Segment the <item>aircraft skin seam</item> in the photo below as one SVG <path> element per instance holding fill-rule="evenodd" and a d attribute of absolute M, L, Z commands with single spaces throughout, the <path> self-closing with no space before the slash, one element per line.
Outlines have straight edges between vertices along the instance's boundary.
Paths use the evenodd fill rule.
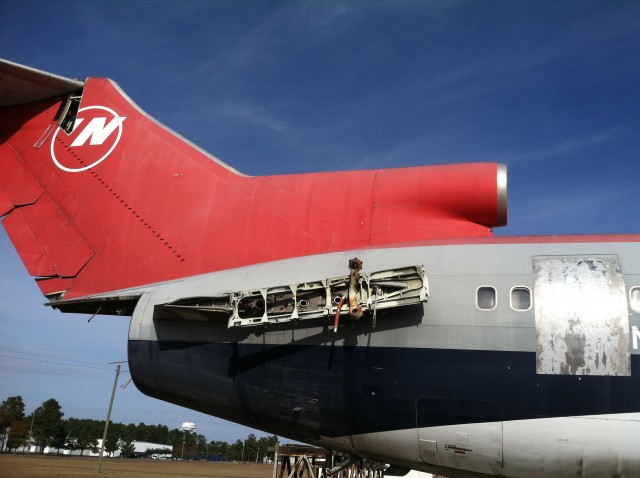
<path fill-rule="evenodd" d="M 371 200 L 372 206 L 370 212 L 370 223 L 369 232 L 367 240 L 368 244 L 371 245 L 373 241 L 373 234 L 375 221 L 376 201 L 376 191 L 378 187 L 379 170 L 376 170 L 372 183 L 371 192 Z"/>
<path fill-rule="evenodd" d="M 148 231 L 168 249 L 170 250 L 173 255 L 183 263 L 186 259 L 170 244 L 168 240 L 165 239 L 163 234 L 159 232 L 146 222 L 144 217 L 137 213 L 138 211 L 132 208 L 128 202 L 125 202 L 118 193 L 113 190 L 113 188 L 92 169 L 88 171 L 106 190 L 112 194 L 113 198 L 119 200 L 121 205 L 129 211 L 133 215 L 146 227 Z M 71 150 L 69 145 L 64 140 L 59 137 L 56 137 L 56 141 L 60 143 L 70 155 L 74 157 L 83 167 L 85 164 L 81 157 Z"/>

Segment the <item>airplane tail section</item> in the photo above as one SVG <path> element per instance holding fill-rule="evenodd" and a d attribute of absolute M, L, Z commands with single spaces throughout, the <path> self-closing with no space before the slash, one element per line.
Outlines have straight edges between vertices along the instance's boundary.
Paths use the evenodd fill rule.
<path fill-rule="evenodd" d="M 35 276 L 43 293 L 51 299 L 72 299 L 192 275 L 290 257 L 443 238 L 491 235 L 491 227 L 506 224 L 506 171 L 503 165 L 484 163 L 396 169 L 256 177 L 244 176 L 147 116 L 111 79 L 89 78 L 83 82 L 59 77 L 8 62 L 0 62 L 0 216 L 4 216 L 2 223 L 31 275 Z"/>

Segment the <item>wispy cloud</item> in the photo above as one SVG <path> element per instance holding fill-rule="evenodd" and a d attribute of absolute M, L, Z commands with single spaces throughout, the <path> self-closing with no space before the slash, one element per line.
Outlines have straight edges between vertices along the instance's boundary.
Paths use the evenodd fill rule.
<path fill-rule="evenodd" d="M 622 184 L 616 188 L 606 183 L 607 178 L 595 176 L 589 182 L 581 181 L 565 184 L 565 188 L 558 188 L 556 192 L 551 193 L 548 188 L 541 186 L 536 194 L 536 188 L 531 188 L 525 199 L 521 197 L 509 203 L 509 226 L 495 231 L 501 235 L 539 234 L 600 233 L 621 233 L 638 232 L 638 224 L 633 228 L 628 221 L 628 212 L 625 205 L 634 192 L 632 188 Z"/>
<path fill-rule="evenodd" d="M 265 107 L 240 101 L 236 102 L 228 102 L 220 105 L 216 113 L 229 119 L 243 122 L 253 127 L 265 130 L 270 133 L 279 134 L 285 133 L 291 128 L 287 121 L 277 116 L 277 114 Z"/>
<path fill-rule="evenodd" d="M 615 141 L 620 137 L 621 130 L 615 127 L 612 127 L 602 131 L 596 131 L 588 135 L 579 134 L 566 138 L 553 138 L 558 140 L 554 143 L 531 146 L 525 151 L 504 151 L 498 156 L 494 156 L 494 160 L 501 162 L 508 162 L 512 163 L 543 161 L 560 157 L 566 158 L 590 151 L 595 147 L 599 147 Z"/>

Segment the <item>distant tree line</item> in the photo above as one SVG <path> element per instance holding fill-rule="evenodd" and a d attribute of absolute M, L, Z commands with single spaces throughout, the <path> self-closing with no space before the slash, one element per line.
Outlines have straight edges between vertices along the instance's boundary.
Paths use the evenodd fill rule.
<path fill-rule="evenodd" d="M 98 440 L 102 438 L 105 422 L 101 420 L 70 418 L 63 419 L 64 415 L 58 402 L 52 398 L 44 402 L 29 415 L 24 415 L 25 406 L 21 396 L 9 397 L 0 404 L 0 452 L 11 452 L 31 444 L 36 446 L 37 453 L 43 453 L 46 447 L 71 450 L 99 452 Z M 276 446 L 277 436 L 258 438 L 251 433 L 245 440 L 238 440 L 232 444 L 222 441 L 207 441 L 205 436 L 201 434 L 186 432 L 176 428 L 170 430 L 166 425 L 126 424 L 111 422 L 105 443 L 105 451 L 112 453 L 119 450 L 124 457 L 134 456 L 134 441 L 140 441 L 173 446 L 173 456 L 194 459 L 205 459 L 212 456 L 219 460 L 223 460 L 261 462 L 264 457 L 268 455 L 268 448 Z M 146 454 L 166 454 L 166 449 L 147 449 Z"/>

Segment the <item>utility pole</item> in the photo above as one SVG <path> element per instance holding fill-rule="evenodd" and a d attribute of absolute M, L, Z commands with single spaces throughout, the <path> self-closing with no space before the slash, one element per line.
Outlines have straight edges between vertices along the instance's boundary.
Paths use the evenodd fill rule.
<path fill-rule="evenodd" d="M 32 416 L 30 429 L 29 436 L 29 442 L 27 454 L 30 454 L 30 450 L 32 441 L 33 429 L 34 424 L 34 420 L 37 409 L 36 408 L 32 414 Z"/>
<path fill-rule="evenodd" d="M 115 378 L 114 383 L 107 415 L 105 425 L 101 446 L 99 459 L 98 463 L 97 474 L 101 473 L 101 467 L 104 451 L 105 443 L 107 435 L 110 418 L 111 413 L 118 380 L 120 372 L 121 366 L 119 363 L 116 368 L 116 374 Z"/>

